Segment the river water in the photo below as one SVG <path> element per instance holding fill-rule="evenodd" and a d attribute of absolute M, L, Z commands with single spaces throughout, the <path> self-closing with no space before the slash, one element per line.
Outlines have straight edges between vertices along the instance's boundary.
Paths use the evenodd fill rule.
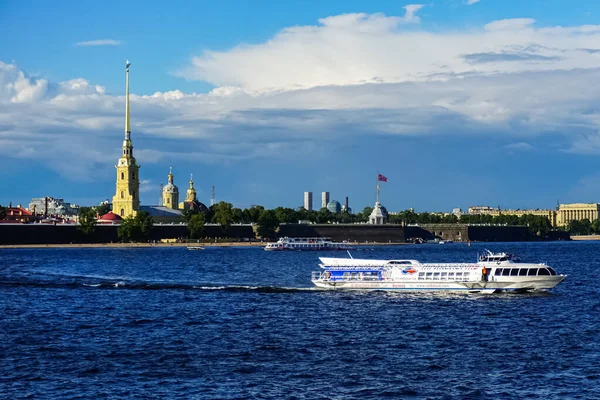
<path fill-rule="evenodd" d="M 379 399 L 383 398 L 446 399 L 530 398 L 535 399 L 600 398 L 600 290 L 593 274 L 599 267 L 600 242 L 558 242 L 550 243 L 459 244 L 364 247 L 353 252 L 355 258 L 408 258 L 428 262 L 471 262 L 483 248 L 520 254 L 522 261 L 545 262 L 569 277 L 549 293 L 482 295 L 428 293 L 336 292 L 313 289 L 309 274 L 318 268 L 318 256 L 347 256 L 343 253 L 291 252 L 275 253 L 256 248 L 208 248 L 204 251 L 189 251 L 184 248 L 92 249 L 2 249 L 0 253 L 0 398 L 102 398 L 151 397 L 214 399 Z"/>

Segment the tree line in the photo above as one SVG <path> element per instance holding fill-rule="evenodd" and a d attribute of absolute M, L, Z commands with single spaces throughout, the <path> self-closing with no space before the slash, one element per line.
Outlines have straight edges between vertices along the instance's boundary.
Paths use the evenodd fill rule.
<path fill-rule="evenodd" d="M 326 208 L 308 211 L 301 207 L 297 209 L 278 207 L 274 209 L 266 209 L 262 206 L 258 205 L 243 209 L 237 208 L 227 202 L 220 202 L 211 206 L 204 212 L 193 210 L 182 211 L 183 222 L 187 224 L 191 239 L 201 237 L 205 224 L 210 223 L 228 226 L 235 224 L 256 224 L 257 234 L 261 237 L 273 237 L 280 224 L 295 223 L 302 221 L 321 224 L 334 223 L 366 223 L 373 209 L 367 206 L 360 213 L 352 214 L 347 212 L 333 213 Z M 388 223 L 404 225 L 448 223 L 507 225 L 528 226 L 531 233 L 540 236 L 546 236 L 553 228 L 547 217 L 529 214 L 521 216 L 501 214 L 497 216 L 487 215 L 472 215 L 464 214 L 459 217 L 453 214 L 417 213 L 412 210 L 406 210 L 389 216 Z M 153 223 L 152 217 L 147 212 L 138 212 L 135 217 L 126 217 L 119 228 L 119 239 L 126 241 L 141 241 L 149 238 Z M 108 205 L 93 207 L 81 207 L 79 213 L 80 229 L 86 233 L 90 233 L 95 229 L 96 215 L 101 215 L 109 211 Z M 600 221 L 572 221 L 565 229 L 572 234 L 581 234 L 600 233 Z"/>

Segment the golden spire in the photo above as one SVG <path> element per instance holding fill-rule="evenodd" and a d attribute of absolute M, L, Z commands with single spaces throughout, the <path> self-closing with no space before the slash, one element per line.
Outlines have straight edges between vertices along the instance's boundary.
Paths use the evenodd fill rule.
<path fill-rule="evenodd" d="M 170 171 L 168 177 L 168 183 L 172 184 L 173 183 L 173 179 L 174 177 L 172 173 L 172 167 L 170 167 Z"/>
<path fill-rule="evenodd" d="M 127 59 L 126 64 L 126 111 L 125 132 L 125 140 L 130 140 L 130 132 L 131 134 L 130 125 L 130 120 L 129 99 L 129 71 L 130 63 Z"/>

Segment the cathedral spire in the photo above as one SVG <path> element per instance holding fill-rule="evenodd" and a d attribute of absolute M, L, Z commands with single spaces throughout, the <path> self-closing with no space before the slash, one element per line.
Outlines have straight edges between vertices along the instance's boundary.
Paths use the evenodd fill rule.
<path fill-rule="evenodd" d="M 130 140 L 130 132 L 131 134 L 130 125 L 130 120 L 129 99 L 129 71 L 130 63 L 127 59 L 126 64 L 126 108 L 125 129 L 125 140 Z"/>

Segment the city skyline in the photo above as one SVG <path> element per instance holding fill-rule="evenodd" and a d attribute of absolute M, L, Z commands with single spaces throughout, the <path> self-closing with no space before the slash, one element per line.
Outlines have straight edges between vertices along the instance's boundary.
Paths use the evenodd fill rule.
<path fill-rule="evenodd" d="M 600 75 L 600 5 L 586 0 L 574 11 L 558 1 L 456 1 L 417 4 L 390 2 L 333 2 L 308 9 L 299 3 L 233 4 L 229 8 L 214 4 L 190 5 L 187 10 L 165 9 L 152 2 L 139 13 L 139 3 L 109 3 L 104 7 L 71 3 L 39 3 L 33 8 L 22 2 L 6 2 L 0 17 L 0 34 L 15 39 L 0 46 L 0 204 L 27 204 L 32 197 L 53 196 L 79 205 L 94 205 L 115 195 L 114 166 L 122 145 L 124 102 L 121 67 L 127 58 L 134 64 L 131 80 L 131 125 L 140 171 L 141 203 L 154 204 L 167 168 L 174 164 L 179 177 L 194 174 L 199 200 L 209 205 L 212 184 L 218 192 L 217 201 L 227 201 L 243 209 L 251 205 L 299 207 L 302 191 L 324 188 L 340 203 L 348 195 L 356 212 L 375 203 L 374 177 L 378 170 L 393 178 L 381 191 L 381 203 L 389 210 L 440 211 L 479 205 L 507 208 L 554 208 L 556 203 L 600 203 L 599 137 L 596 84 Z M 99 17 L 113 15 L 118 5 L 129 20 L 101 18 L 91 31 L 83 16 L 96 12 Z M 160 8 L 166 15 L 149 31 L 148 18 Z M 53 16 L 65 16 L 74 22 L 66 25 Z"/>

